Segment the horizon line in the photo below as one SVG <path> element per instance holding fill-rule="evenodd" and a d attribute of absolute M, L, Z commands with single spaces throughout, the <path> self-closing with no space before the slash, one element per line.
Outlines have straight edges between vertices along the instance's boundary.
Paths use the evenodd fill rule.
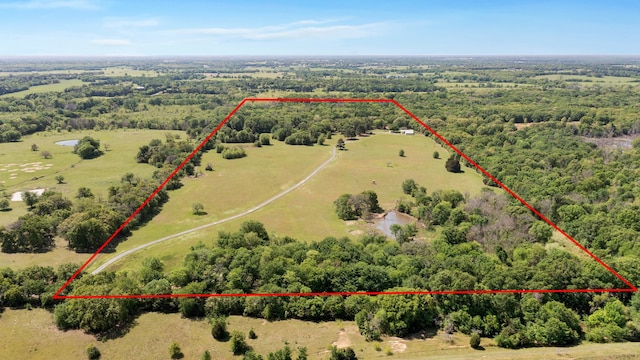
<path fill-rule="evenodd" d="M 27 55 L 0 55 L 0 59 L 50 58 L 373 58 L 441 58 L 446 57 L 469 58 L 502 58 L 507 57 L 512 58 L 516 57 L 523 58 L 547 58 L 570 57 L 623 57 L 632 58 L 636 57 L 640 58 L 640 53 L 636 54 L 571 54 L 566 54 L 395 54 L 391 55 L 387 54 L 345 55 L 318 54 L 314 55 L 305 54 L 295 55 L 195 55 L 91 55 L 77 55 L 49 54 Z"/>

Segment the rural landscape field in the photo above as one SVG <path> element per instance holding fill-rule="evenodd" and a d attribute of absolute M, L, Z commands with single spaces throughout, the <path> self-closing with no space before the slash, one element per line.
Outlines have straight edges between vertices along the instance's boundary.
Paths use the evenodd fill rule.
<path fill-rule="evenodd" d="M 631 35 L 640 33 L 635 2 L 556 2 L 415 2 L 369 3 L 361 0 L 313 2 L 167 2 L 104 0 L 15 0 L 0 2 L 0 359 L 161 359 L 314 360 L 397 359 L 640 359 L 640 116 L 640 42 Z"/>
<path fill-rule="evenodd" d="M 113 73 L 108 66 L 88 74 L 54 72 L 66 63 L 37 61 L 2 78 L 16 85 L 25 76 L 53 82 L 82 76 L 84 82 L 40 92 L 6 90 L 0 102 L 3 141 L 0 145 L 0 178 L 2 182 L 1 243 L 3 340 L 23 335 L 21 342 L 2 340 L 0 347 L 11 358 L 49 358 L 53 356 L 121 358 L 144 353 L 143 359 L 173 356 L 224 358 L 427 358 L 629 358 L 635 356 L 640 332 L 640 297 L 628 287 L 639 283 L 638 140 L 637 102 L 640 66 L 629 58 L 629 66 L 558 58 L 516 63 L 488 58 L 469 64 L 439 58 L 382 60 L 354 58 L 346 66 L 329 59 L 310 67 L 303 59 L 272 63 L 240 59 L 231 66 L 214 59 L 172 62 L 170 71 L 154 60 L 124 60 Z M 53 295 L 74 296 L 371 292 L 424 292 L 525 289 L 541 292 L 473 295 L 333 295 L 258 297 L 190 297 L 139 299 L 58 299 Z M 433 133 L 392 103 L 281 101 L 275 99 L 392 99 L 420 119 Z M 125 221 L 127 225 L 67 286 L 62 286 Z M 179 166 L 179 170 L 134 218 L 128 219 Z M 492 180 L 499 181 L 541 213 L 534 213 Z M 584 251 L 543 219 L 549 219 L 588 250 Z M 243 99 L 269 97 L 274 101 L 248 102 L 228 117 Z M 586 81 L 572 81 L 576 66 L 584 69 Z M 210 78 L 211 70 L 230 73 L 226 79 Z M 288 68 L 289 76 L 251 76 L 265 72 L 280 74 Z M 463 157 L 461 153 L 493 175 L 493 180 Z M 547 292 L 557 290 L 586 290 L 580 293 Z M 612 267 L 612 273 L 588 253 Z M 608 80 L 597 86 L 602 73 Z"/>

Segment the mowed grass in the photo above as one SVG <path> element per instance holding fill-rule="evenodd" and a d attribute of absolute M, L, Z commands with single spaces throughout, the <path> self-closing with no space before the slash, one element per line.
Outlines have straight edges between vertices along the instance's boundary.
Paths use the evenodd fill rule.
<path fill-rule="evenodd" d="M 60 80 L 59 83 L 43 85 L 33 86 L 26 90 L 21 91 L 2 95 L 0 95 L 0 98 L 14 97 L 19 98 L 23 98 L 27 95 L 38 93 L 55 92 L 61 92 L 68 88 L 75 86 L 81 86 L 84 81 L 76 79 L 72 79 L 70 80 Z"/>
<path fill-rule="evenodd" d="M 217 119 L 215 112 L 210 110 L 202 110 L 199 106 L 193 105 L 178 105 L 148 106 L 146 110 L 142 110 L 142 103 L 139 107 L 138 111 L 131 111 L 121 107 L 118 111 L 107 114 L 102 114 L 98 116 L 98 119 L 108 122 L 112 116 L 121 116 L 133 120 L 143 121 L 149 119 L 155 119 L 159 121 L 172 121 L 175 119 L 183 119 L 189 116 L 199 118 L 216 119 L 211 121 L 219 124 L 221 119 Z M 228 111 L 230 112 L 232 108 Z"/>
<path fill-rule="evenodd" d="M 246 147 L 247 157 L 239 159 L 226 160 L 214 151 L 204 154 L 202 160 L 202 169 L 210 162 L 215 170 L 211 172 L 204 171 L 203 177 L 183 179 L 183 188 L 170 192 L 170 201 L 164 205 L 162 212 L 142 228 L 134 232 L 132 236 L 118 246 L 116 254 L 102 254 L 91 266 L 91 270 L 118 253 L 166 236 L 229 217 L 254 207 L 285 190 L 300 181 L 331 156 L 332 146 L 307 146 L 293 147 L 277 141 L 272 145 L 256 148 L 251 145 Z M 187 245 L 175 239 L 168 241 L 168 248 L 163 248 L 167 253 L 159 256 L 166 257 L 175 257 L 176 261 L 181 262 L 183 257 L 188 253 L 189 247 L 199 240 L 189 241 Z M 138 260 L 140 256 L 148 256 L 144 250 L 127 257 L 119 263 L 114 264 L 114 269 L 126 264 L 139 265 Z M 193 203 L 201 203 L 204 207 L 205 215 L 194 215 L 192 209 Z M 215 234 L 221 228 L 216 226 Z"/>
<path fill-rule="evenodd" d="M 386 210 L 394 209 L 398 199 L 407 197 L 402 192 L 401 184 L 405 180 L 411 178 L 431 192 L 438 190 L 455 189 L 473 195 L 478 194 L 484 186 L 480 175 L 467 168 L 464 173 L 455 174 L 445 171 L 444 164 L 449 152 L 433 141 L 422 136 L 393 135 L 382 133 L 354 141 L 347 141 L 347 151 L 341 152 L 334 163 L 319 173 L 301 188 L 287 195 L 277 202 L 251 215 L 253 219 L 263 222 L 268 229 L 280 235 L 288 235 L 304 241 L 319 240 L 327 236 L 334 236 L 338 237 L 348 235 L 348 226 L 335 215 L 333 203 L 341 194 L 349 193 L 356 194 L 366 190 L 376 191 L 381 206 Z M 432 155 L 434 151 L 439 151 L 441 159 L 433 159 Z M 406 152 L 404 158 L 398 155 L 400 148 Z M 241 223 L 240 219 L 235 223 Z"/>
<path fill-rule="evenodd" d="M 481 344 L 486 350 L 474 350 L 469 347 L 469 336 L 454 333 L 451 342 L 446 341 L 443 333 L 432 333 L 424 339 L 383 338 L 379 344 L 382 351 L 375 351 L 375 342 L 366 342 L 358 332 L 357 325 L 351 321 L 341 321 L 314 323 L 295 320 L 268 322 L 264 320 L 233 316 L 228 318 L 228 330 L 240 330 L 247 336 L 249 330 L 253 328 L 258 338 L 254 340 L 246 338 L 249 345 L 265 358 L 268 353 L 283 348 L 287 343 L 296 357 L 298 347 L 307 347 L 309 359 L 328 359 L 330 345 L 350 346 L 354 349 L 359 359 L 386 358 L 411 360 L 422 359 L 592 359 L 638 359 L 638 343 L 591 344 L 587 343 L 572 347 L 553 348 L 554 347 L 513 350 L 497 348 L 492 340 L 483 338 Z M 0 352 L 5 359 L 27 359 L 31 360 L 59 358 L 72 359 L 86 359 L 85 349 L 90 344 L 96 344 L 102 355 L 101 359 L 169 359 L 168 347 L 173 342 L 178 343 L 186 359 L 198 359 L 205 350 L 210 350 L 213 359 L 240 359 L 232 355 L 229 342 L 218 342 L 212 338 L 207 320 L 191 320 L 181 318 L 179 314 L 146 313 L 140 316 L 128 333 L 119 338 L 101 341 L 79 330 L 61 331 L 55 327 L 52 314 L 42 309 L 26 310 L 6 310 L 0 316 Z M 387 349 L 393 352 L 392 357 L 386 354 Z"/>
<path fill-rule="evenodd" d="M 408 197 L 402 193 L 401 184 L 405 179 L 412 178 L 419 184 L 427 187 L 427 191 L 454 189 L 473 195 L 478 194 L 484 186 L 480 175 L 468 168 L 463 168 L 464 172 L 457 174 L 446 172 L 444 165 L 449 152 L 432 140 L 420 135 L 410 136 L 381 133 L 354 141 L 347 141 L 347 151 L 340 151 L 334 161 L 299 188 L 261 209 L 235 220 L 154 245 L 127 256 L 111 266 L 111 270 L 139 267 L 142 258 L 154 256 L 163 260 L 168 269 L 180 265 L 192 246 L 200 242 L 211 245 L 220 230 L 236 231 L 242 222 L 253 219 L 264 223 L 268 231 L 280 236 L 290 236 L 302 241 L 318 241 L 328 236 L 349 236 L 350 231 L 362 230 L 363 223 L 349 225 L 336 217 L 333 203 L 341 194 L 348 193 L 356 194 L 366 190 L 373 190 L 378 194 L 379 202 L 384 209 L 393 209 L 398 199 Z M 197 187 L 199 182 L 209 184 L 209 178 L 187 181 L 184 188 L 171 194 L 172 198 L 160 215 L 119 247 L 120 251 L 208 222 L 229 216 L 256 205 L 281 191 L 286 187 L 275 188 L 275 183 L 266 183 L 267 176 L 261 177 L 249 173 L 241 161 L 253 159 L 256 175 L 270 171 L 289 180 L 287 184 L 294 184 L 309 173 L 327 159 L 332 146 L 318 147 L 292 147 L 278 143 L 274 148 L 283 147 L 283 152 L 277 163 L 267 156 L 269 149 L 256 149 L 245 159 L 228 162 L 229 168 L 218 170 L 210 175 L 215 179 L 215 191 L 210 193 Z M 205 212 L 211 208 L 204 201 L 212 201 L 215 211 L 202 219 L 191 214 L 191 201 L 197 200 L 205 205 Z M 318 149 L 324 156 L 311 163 L 302 159 L 306 153 Z M 291 161 L 306 161 L 308 167 L 293 171 L 289 170 Z M 92 265 L 91 270 L 114 255 L 104 254 Z M 439 151 L 441 159 L 433 159 L 433 151 Z M 405 158 L 398 155 L 399 149 L 405 150 Z M 197 198 L 186 200 L 189 194 L 195 194 Z M 223 201 L 217 200 L 214 196 L 223 196 Z M 330 144 L 335 142 L 339 136 L 334 136 Z"/>
<path fill-rule="evenodd" d="M 56 269 L 59 265 L 67 263 L 82 264 L 88 259 L 90 255 L 85 253 L 77 253 L 66 248 L 67 242 L 61 238 L 56 238 L 56 246 L 52 251 L 45 253 L 17 253 L 9 254 L 0 252 L 0 268 L 9 267 L 15 270 L 31 266 L 50 266 Z"/>
<path fill-rule="evenodd" d="M 74 198 L 79 187 L 90 187 L 96 197 L 106 199 L 108 187 L 119 182 L 122 176 L 129 171 L 143 178 L 150 177 L 156 168 L 147 164 L 137 164 L 135 158 L 138 148 L 155 138 L 164 139 L 167 131 L 155 130 L 115 130 L 111 131 L 45 132 L 25 137 L 21 142 L 0 144 L 0 180 L 3 186 L 3 191 L 9 195 L 15 192 L 21 192 L 33 189 L 44 188 L 60 192 L 67 197 Z M 13 267 L 22 267 L 36 264 L 53 266 L 69 260 L 76 261 L 80 258 L 87 259 L 86 253 L 79 256 L 73 252 L 58 248 L 52 252 L 41 254 L 11 254 L 0 253 L 0 266 L 9 265 Z M 89 160 L 81 160 L 77 155 L 72 153 L 74 147 L 57 145 L 54 142 L 65 140 L 79 139 L 88 135 L 100 140 L 102 147 L 106 142 L 111 148 L 98 158 Z M 5 226 L 16 221 L 18 217 L 27 213 L 26 205 L 22 202 L 11 202 L 12 211 L 0 212 L 0 226 Z M 39 152 L 47 150 L 52 154 L 52 159 L 43 159 Z M 64 184 L 58 184 L 55 177 L 59 175 L 64 176 Z M 184 132 L 170 130 L 169 133 L 185 136 Z M 31 144 L 37 144 L 39 151 L 31 151 Z"/>

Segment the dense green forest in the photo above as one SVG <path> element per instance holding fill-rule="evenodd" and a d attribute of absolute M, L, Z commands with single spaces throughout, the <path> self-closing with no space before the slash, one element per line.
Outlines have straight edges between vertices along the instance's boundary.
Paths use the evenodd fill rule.
<path fill-rule="evenodd" d="M 121 61 L 134 75 L 110 74 L 105 63 L 29 62 L 3 65 L 0 80 L 0 142 L 20 142 L 24 136 L 44 131 L 63 132 L 128 128 L 186 130 L 187 138 L 168 137 L 151 141 L 129 157 L 158 169 L 148 180 L 129 173 L 108 188 L 108 198 L 98 200 L 85 188 L 72 200 L 52 191 L 27 199 L 28 213 L 0 231 L 3 253 L 51 251 L 56 235 L 66 239 L 69 249 L 93 253 L 242 99 L 249 97 L 326 97 L 388 99 L 397 101 L 636 286 L 640 283 L 640 63 L 631 58 L 533 58 L 525 62 L 507 58 L 453 59 L 378 59 L 356 58 L 344 60 L 183 60 L 167 63 L 137 60 Z M 141 270 L 82 275 L 65 290 L 66 295 L 123 294 L 292 293 L 531 289 L 619 289 L 627 286 L 590 257 L 545 246 L 554 234 L 550 226 L 512 197 L 499 193 L 493 180 L 484 177 L 490 189 L 472 198 L 454 190 L 434 191 L 410 179 L 398 185 L 408 197 L 398 200 L 397 210 L 414 216 L 422 227 L 436 235 L 432 242 L 415 238 L 415 225 L 394 227 L 394 240 L 375 234 L 352 239 L 328 237 L 318 242 L 273 235 L 257 221 L 246 221 L 236 232 L 222 232 L 209 244 L 193 247 L 180 268 L 168 272 L 159 258 L 144 259 Z M 0 307 L 42 306 L 52 311 L 59 329 L 79 328 L 97 334 L 130 326 L 141 311 L 178 312 L 189 318 L 240 315 L 276 320 L 293 318 L 316 321 L 355 320 L 362 334 L 371 341 L 385 335 L 406 336 L 429 327 L 495 338 L 499 346 L 511 348 L 578 344 L 582 339 L 596 342 L 640 341 L 640 296 L 636 293 L 535 293 L 531 294 L 239 297 L 136 299 L 53 300 L 51 295 L 73 274 L 80 264 L 65 264 L 58 267 L 0 268 Z M 438 142 L 442 142 L 392 104 L 250 103 L 241 108 L 200 151 L 216 150 L 224 158 L 241 157 L 237 145 L 260 146 L 276 141 L 291 145 L 315 146 L 334 136 L 350 139 L 375 131 L 411 129 Z M 193 176 L 202 156 L 200 152 L 187 163 L 179 175 L 145 207 L 113 243 L 125 240 L 127 235 L 156 216 L 185 176 Z M 347 220 L 377 211 L 371 193 L 344 196 L 336 200 L 337 217 Z M 11 96 L 22 90 L 72 79 L 84 81 L 63 91 Z M 89 158 L 100 156 L 99 143 L 85 140 L 93 149 L 77 148 Z M 461 163 L 460 171 L 479 171 L 462 159 L 450 158 Z M 136 76 L 136 71 L 155 71 L 158 76 Z M 55 70 L 75 70 L 68 73 L 50 73 Z M 278 76 L 259 77 L 269 71 Z"/>

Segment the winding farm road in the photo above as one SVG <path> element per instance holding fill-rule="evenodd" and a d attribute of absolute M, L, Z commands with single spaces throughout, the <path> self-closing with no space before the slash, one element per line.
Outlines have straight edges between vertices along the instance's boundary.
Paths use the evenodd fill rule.
<path fill-rule="evenodd" d="M 126 256 L 150 246 L 156 244 L 197 231 L 242 217 L 258 210 L 275 201 L 301 186 L 314 176 L 321 170 L 326 167 L 329 163 L 335 159 L 336 155 L 336 148 L 334 147 L 330 158 L 323 163 L 306 177 L 291 187 L 252 208 L 238 214 L 213 222 L 174 234 L 143 244 L 117 255 L 110 259 L 90 273 L 94 275 L 99 273 L 104 270 L 109 266 Z"/>

